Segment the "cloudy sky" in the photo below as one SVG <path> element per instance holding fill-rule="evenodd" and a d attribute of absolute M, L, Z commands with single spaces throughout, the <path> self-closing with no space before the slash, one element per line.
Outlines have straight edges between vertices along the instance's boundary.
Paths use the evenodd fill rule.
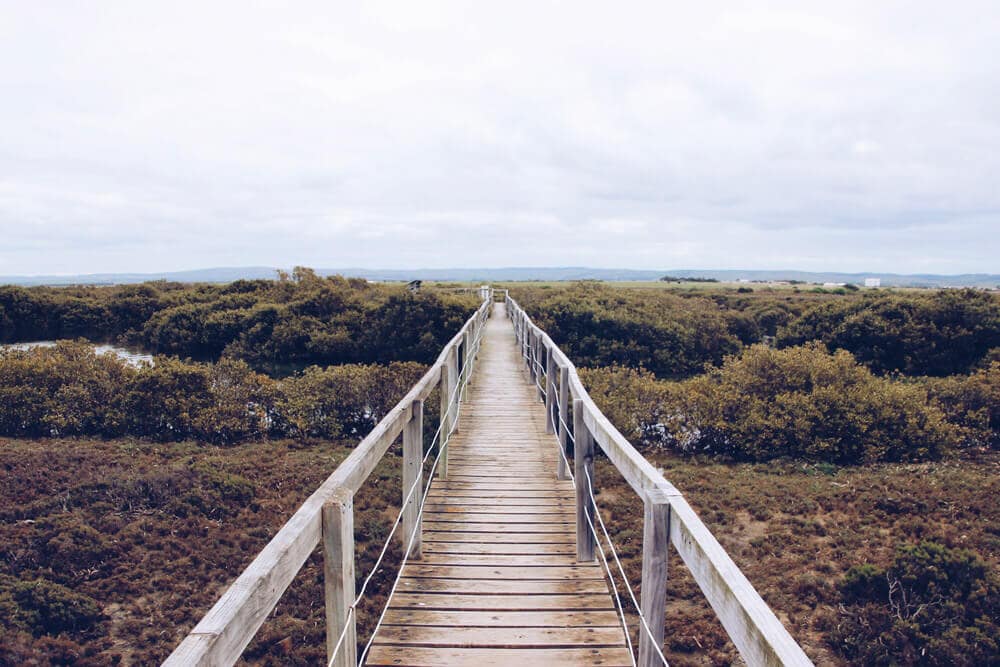
<path fill-rule="evenodd" d="M 750 268 L 957 273 L 1000 271 L 1000 9 L 994 0 L 786 2 L 468 2 L 408 1 L 238 2 L 0 1 L 0 275 L 164 270 L 247 265 L 386 268 L 579 265 L 646 268 Z"/>

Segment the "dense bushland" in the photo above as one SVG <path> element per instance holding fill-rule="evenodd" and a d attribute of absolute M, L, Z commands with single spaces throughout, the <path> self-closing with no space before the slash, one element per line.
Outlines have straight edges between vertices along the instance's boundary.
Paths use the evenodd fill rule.
<path fill-rule="evenodd" d="M 134 367 L 112 355 L 98 354 L 85 342 L 63 341 L 52 347 L 0 351 L 0 436 L 137 436 L 163 441 L 194 439 L 222 445 L 268 437 L 332 438 L 366 434 L 426 371 L 426 366 L 412 362 L 394 362 L 387 364 L 346 364 L 323 368 L 315 366 L 278 381 L 255 371 L 244 361 L 224 359 L 216 363 L 185 362 L 169 357 L 157 357 L 155 364 Z"/>
<path fill-rule="evenodd" d="M 541 328 L 545 330 L 579 366 L 621 365 L 646 368 L 660 376 L 686 376 L 700 371 L 705 364 L 720 363 L 724 356 L 739 349 L 740 341 L 730 330 L 726 317 L 712 300 L 700 298 L 682 298 L 666 291 L 617 289 L 587 282 L 560 289 L 515 289 L 513 294 Z"/>
<path fill-rule="evenodd" d="M 281 375 L 312 365 L 409 361 L 429 364 L 479 304 L 473 296 L 430 292 L 411 294 L 400 286 L 379 285 L 340 277 L 321 278 L 309 269 L 299 268 L 275 281 L 242 280 L 226 285 L 153 282 L 139 285 L 61 288 L 0 286 L 0 342 L 85 338 L 94 341 L 122 343 L 156 353 L 212 362 L 221 356 L 244 360 L 255 370 Z"/>
<path fill-rule="evenodd" d="M 916 376 L 943 376 L 969 373 L 1000 354 L 1000 299 L 995 295 L 977 290 L 947 290 L 908 292 L 846 292 L 842 294 L 782 291 L 762 291 L 747 295 L 721 288 L 716 291 L 685 291 L 614 288 L 595 283 L 580 283 L 564 288 L 514 288 L 512 294 L 578 365 L 586 367 L 617 365 L 646 368 L 662 379 L 687 377 L 701 372 L 706 364 L 719 365 L 724 357 L 747 345 L 773 339 L 777 347 L 793 347 L 821 340 L 831 351 L 844 349 L 876 374 L 895 372 Z"/>
<path fill-rule="evenodd" d="M 1000 301 L 992 294 L 970 290 L 893 293 L 763 291 L 741 294 L 728 289 L 687 291 L 614 288 L 582 282 L 567 288 L 516 288 L 514 295 L 578 365 L 598 404 L 631 440 L 641 446 L 725 455 L 741 460 L 765 460 L 785 456 L 841 463 L 932 459 L 963 448 L 997 445 L 1000 431 L 1000 367 L 994 361 L 1000 340 Z"/>
<path fill-rule="evenodd" d="M 830 350 L 841 349 L 850 351 L 856 359 L 878 373 L 896 371 L 915 376 L 944 376 L 969 372 L 982 363 L 990 352 L 1000 347 L 1000 300 L 991 294 L 973 290 L 941 290 L 932 292 L 904 295 L 879 293 L 867 294 L 861 299 L 834 301 L 813 307 L 777 331 L 778 347 L 796 346 L 814 340 L 821 340 Z"/>
<path fill-rule="evenodd" d="M 829 353 L 818 342 L 804 346 L 775 351 L 760 344 L 746 349 L 742 355 L 728 357 L 722 365 L 702 375 L 680 382 L 661 381 L 647 371 L 619 367 L 581 370 L 581 376 L 598 404 L 631 441 L 642 447 L 664 447 L 683 452 L 702 452 L 758 461 L 784 457 L 840 463 L 934 459 L 959 447 L 979 445 L 990 428 L 979 420 L 977 430 L 965 426 L 964 421 L 976 421 L 982 413 L 956 401 L 950 415 L 920 384 L 875 376 L 845 351 Z M 1000 365 L 996 364 L 983 373 L 982 383 L 993 387 L 1000 381 Z M 986 397 L 970 389 L 967 393 L 988 403 L 994 414 L 1000 407 L 996 396 Z"/>

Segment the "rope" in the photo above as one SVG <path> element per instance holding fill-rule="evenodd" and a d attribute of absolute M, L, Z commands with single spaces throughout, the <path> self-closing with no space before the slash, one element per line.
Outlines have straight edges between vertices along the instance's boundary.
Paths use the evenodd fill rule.
<path fill-rule="evenodd" d="M 631 585 L 626 576 L 616 550 L 604 523 L 593 492 L 593 485 L 589 471 L 584 467 L 588 484 L 589 495 L 592 503 L 595 508 L 595 513 L 611 551 L 624 583 L 644 629 L 645 629 L 658 656 L 664 665 L 668 664 L 642 612 Z M 590 524 L 592 531 L 594 524 Z M 588 513 L 588 523 L 590 522 Z"/>
<path fill-rule="evenodd" d="M 416 529 L 411 535 L 404 553 L 404 557 L 387 598 L 387 602 L 365 647 L 358 663 L 363 665 L 366 657 L 378 632 L 380 629 L 388 609 L 388 600 L 392 598 L 398 586 L 404 568 L 409 556 L 409 552 L 412 547 L 416 534 Z M 418 527 L 423 514 L 427 498 L 426 490 L 422 497 L 420 506 L 418 511 L 417 522 Z M 438 455 L 435 459 L 428 477 L 432 478 L 440 458 L 440 451 Z M 429 482 L 428 491 L 430 486 Z"/>
<path fill-rule="evenodd" d="M 634 655 L 634 651 L 624 613 L 623 607 L 617 585 L 613 576 L 612 576 L 604 550 L 597 535 L 596 531 L 588 512 L 584 515 L 593 534 L 606 572 L 611 583 L 620 620 L 626 640 L 633 667 L 637 666 Z M 571 481 L 575 482 L 575 477 L 571 471 L 568 460 L 562 447 L 560 447 L 560 453 L 566 466 Z"/>
<path fill-rule="evenodd" d="M 664 665 L 669 665 L 660 648 L 642 612 L 630 583 L 625 574 L 624 570 L 600 512 L 593 490 L 593 485 L 589 470 L 584 468 L 588 483 L 588 490 L 590 498 L 603 533 L 606 539 L 624 583 L 641 622 L 642 627 L 650 638 L 658 656 Z M 588 513 L 585 515 L 596 542 L 601 552 L 602 558 L 606 561 L 599 537 Z M 575 478 L 570 470 L 570 466 L 563 447 L 559 446 L 559 450 L 571 480 L 575 482 Z M 569 431 L 568 426 L 559 414 L 559 421 L 562 425 L 567 436 L 575 443 L 575 438 Z M 617 596 L 617 588 L 614 584 L 614 580 L 609 571 L 608 573 Z M 626 635 L 628 638 L 628 631 L 626 625 Z"/>
<path fill-rule="evenodd" d="M 337 656 L 346 636 L 352 616 L 356 615 L 357 606 L 363 598 L 369 584 L 382 563 L 394 535 L 402 520 L 403 512 L 418 485 L 419 480 L 415 480 L 401 504 L 401 508 L 379 555 L 370 572 L 362 584 L 361 589 L 349 608 L 347 619 L 326 667 L 331 667 Z M 456 407 L 456 414 L 445 437 L 446 443 L 456 428 L 461 412 L 461 400 L 453 400 L 468 383 L 471 376 L 463 373 L 475 358 L 481 346 L 483 328 L 482 326 L 473 342 L 471 353 L 466 355 L 459 373 L 464 380 L 456 385 L 449 397 L 448 406 L 421 462 L 421 468 L 425 465 L 440 435 L 447 415 Z M 404 565 L 408 560 L 420 521 L 429 488 L 441 456 L 445 450 L 442 446 L 438 451 L 428 475 L 428 485 L 422 494 L 422 498 L 414 530 L 411 534 L 400 565 L 399 573 L 387 600 L 391 598 L 395 591 Z M 387 610 L 387 605 L 383 610 L 376 627 L 362 655 L 362 664 Z M 479 324 L 486 322 L 484 317 Z"/>

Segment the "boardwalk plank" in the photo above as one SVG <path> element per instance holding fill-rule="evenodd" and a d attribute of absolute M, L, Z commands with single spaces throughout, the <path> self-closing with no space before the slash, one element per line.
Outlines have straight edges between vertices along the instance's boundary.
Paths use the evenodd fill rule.
<path fill-rule="evenodd" d="M 521 667 L 564 667 L 590 665 L 599 665 L 603 667 L 623 667 L 632 665 L 626 648 L 599 648 L 547 649 L 524 650 L 512 649 L 456 648 L 452 647 L 442 648 L 384 646 L 376 644 L 370 654 L 366 664 L 381 667 L 437 667 L 443 665 L 481 667 L 507 667 L 514 665 Z"/>
<path fill-rule="evenodd" d="M 449 442 L 449 468 L 447 478 L 438 477 L 431 484 L 422 520 L 423 559 L 408 561 L 366 661 L 368 665 L 456 665 L 529 667 L 545 665 L 630 665 L 631 660 L 602 568 L 598 564 L 576 562 L 576 495 L 572 482 L 557 480 L 556 437 L 545 433 L 545 413 L 532 386 L 525 381 L 518 350 L 501 307 L 488 322 L 478 367 L 460 418 L 459 429 Z"/>

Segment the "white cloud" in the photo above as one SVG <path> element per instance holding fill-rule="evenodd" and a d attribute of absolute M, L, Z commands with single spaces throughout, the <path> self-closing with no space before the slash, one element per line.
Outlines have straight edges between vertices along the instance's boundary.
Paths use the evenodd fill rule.
<path fill-rule="evenodd" d="M 698 3 L 480 3 L 199 3 L 7 3 L 0 25 L 0 274 L 175 269 L 227 264 L 417 266 L 565 264 L 919 271 L 999 271 L 1000 72 L 993 52 L 1000 33 L 1000 17 L 990 2 L 774 2 L 761 5 L 735 1 Z"/>

